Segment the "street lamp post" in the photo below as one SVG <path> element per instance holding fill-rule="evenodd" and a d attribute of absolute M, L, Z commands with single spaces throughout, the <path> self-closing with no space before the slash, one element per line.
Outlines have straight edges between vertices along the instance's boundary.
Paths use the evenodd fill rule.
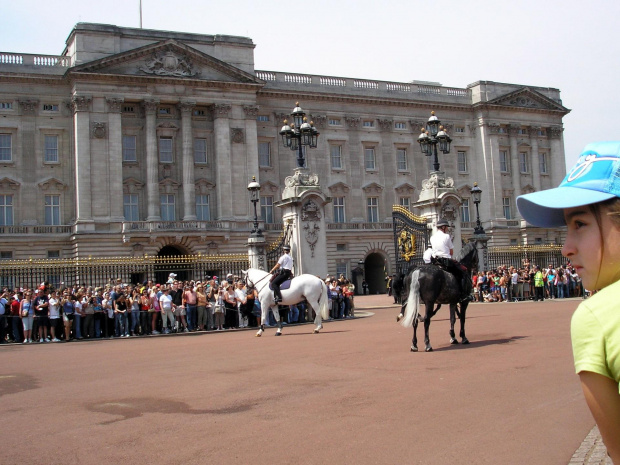
<path fill-rule="evenodd" d="M 260 184 L 256 180 L 254 175 L 252 179 L 247 188 L 250 193 L 250 200 L 253 204 L 254 208 L 254 221 L 253 225 L 254 227 L 251 233 L 252 237 L 261 237 L 263 236 L 262 232 L 259 228 L 257 210 L 257 204 L 260 199 Z"/>
<path fill-rule="evenodd" d="M 417 140 L 420 145 L 422 152 L 426 156 L 434 156 L 433 164 L 433 168 L 436 173 L 440 168 L 438 157 L 437 145 L 439 145 L 439 149 L 445 154 L 450 153 L 450 145 L 452 140 L 445 130 L 445 128 L 440 124 L 440 120 L 435 116 L 435 112 L 433 110 L 425 128 L 422 128 L 421 133 Z"/>
<path fill-rule="evenodd" d="M 474 229 L 474 235 L 482 235 L 486 233 L 482 226 L 480 221 L 479 212 L 479 205 L 481 201 L 481 196 L 482 190 L 478 187 L 477 182 L 474 182 L 474 185 L 470 192 L 474 203 L 476 206 L 476 213 L 477 217 L 476 222 L 476 226 Z"/>
<path fill-rule="evenodd" d="M 303 147 L 308 146 L 311 148 L 316 148 L 319 134 L 318 130 L 314 127 L 313 122 L 308 123 L 305 113 L 299 106 L 299 101 L 291 114 L 293 118 L 293 124 L 289 125 L 287 120 L 284 120 L 284 125 L 279 133 L 282 137 L 282 141 L 285 147 L 289 147 L 292 151 L 297 152 L 297 169 L 306 168 L 306 162 Z"/>

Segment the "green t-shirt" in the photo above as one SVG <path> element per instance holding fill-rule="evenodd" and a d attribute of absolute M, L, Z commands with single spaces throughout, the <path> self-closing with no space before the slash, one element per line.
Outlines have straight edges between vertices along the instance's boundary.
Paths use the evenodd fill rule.
<path fill-rule="evenodd" d="M 620 280 L 610 285 L 579 305 L 571 320 L 571 335 L 576 372 L 587 371 L 596 373 L 613 379 L 616 383 L 620 383 Z"/>

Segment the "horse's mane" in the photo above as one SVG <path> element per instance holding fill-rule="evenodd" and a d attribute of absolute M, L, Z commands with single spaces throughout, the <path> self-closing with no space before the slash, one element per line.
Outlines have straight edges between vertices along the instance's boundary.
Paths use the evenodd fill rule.
<path fill-rule="evenodd" d="M 460 263 L 461 263 L 471 269 L 471 266 L 474 261 L 476 250 L 476 246 L 475 242 L 468 242 L 460 251 L 458 255 L 454 258 Z"/>

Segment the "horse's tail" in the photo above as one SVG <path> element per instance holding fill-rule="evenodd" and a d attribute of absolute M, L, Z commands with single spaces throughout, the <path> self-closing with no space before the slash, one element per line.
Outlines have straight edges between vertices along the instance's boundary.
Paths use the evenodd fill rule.
<path fill-rule="evenodd" d="M 319 298 L 319 309 L 322 319 L 326 320 L 329 319 L 329 310 L 328 289 L 324 281 L 321 279 L 321 284 L 322 288 L 320 297 Z"/>
<path fill-rule="evenodd" d="M 418 318 L 420 301 L 420 285 L 419 280 L 420 270 L 416 269 L 411 276 L 410 292 L 409 293 L 405 311 L 405 317 L 401 320 L 400 324 L 405 327 L 409 327 L 412 326 L 414 321 Z"/>

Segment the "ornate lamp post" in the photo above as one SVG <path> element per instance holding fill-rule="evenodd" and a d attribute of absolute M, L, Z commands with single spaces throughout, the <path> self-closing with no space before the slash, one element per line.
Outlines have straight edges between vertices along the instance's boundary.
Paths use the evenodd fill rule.
<path fill-rule="evenodd" d="M 250 193 L 250 200 L 253 204 L 254 208 L 254 222 L 253 224 L 254 228 L 250 234 L 254 237 L 261 237 L 263 236 L 262 232 L 259 228 L 258 221 L 257 208 L 257 204 L 260 199 L 260 184 L 256 180 L 254 175 L 252 179 L 247 188 Z"/>
<path fill-rule="evenodd" d="M 427 156 L 434 156 L 434 160 L 433 167 L 434 171 L 439 171 L 440 167 L 438 159 L 437 145 L 439 145 L 439 149 L 445 154 L 450 153 L 450 145 L 452 140 L 445 130 L 443 126 L 440 125 L 440 120 L 435 116 L 435 112 L 432 111 L 426 127 L 421 129 L 423 130 L 417 140 L 420 145 L 423 154 Z"/>
<path fill-rule="evenodd" d="M 481 235 L 486 234 L 481 224 L 479 216 L 479 204 L 481 201 L 481 196 L 482 190 L 478 187 L 477 182 L 474 182 L 474 185 L 470 192 L 474 203 L 476 206 L 476 213 L 477 217 L 476 222 L 476 226 L 474 229 L 474 235 Z"/>
<path fill-rule="evenodd" d="M 303 148 L 303 146 L 308 146 L 316 149 L 318 140 L 319 132 L 314 126 L 312 122 L 308 123 L 303 110 L 299 106 L 297 101 L 296 106 L 291 114 L 293 118 L 293 124 L 289 126 L 287 120 L 284 120 L 284 125 L 280 131 L 282 137 L 282 141 L 285 147 L 289 147 L 292 151 L 297 152 L 297 168 L 306 168 L 306 163 Z"/>

